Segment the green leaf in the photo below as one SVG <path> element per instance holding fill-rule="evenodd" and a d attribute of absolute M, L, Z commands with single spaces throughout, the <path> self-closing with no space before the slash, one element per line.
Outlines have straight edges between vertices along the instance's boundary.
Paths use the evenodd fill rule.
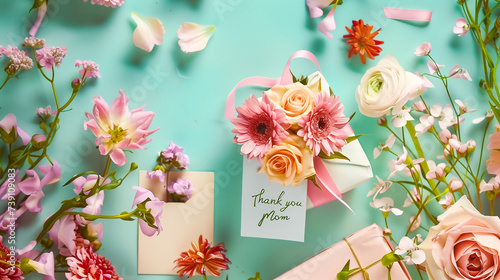
<path fill-rule="evenodd" d="M 498 107 L 490 106 L 495 116 L 496 120 L 500 123 L 500 109 L 496 108 Z M 491 106 L 491 103 L 490 104 Z"/>
<path fill-rule="evenodd" d="M 121 180 L 112 180 L 110 183 L 105 185 L 101 187 L 101 190 L 111 190 L 116 188 L 120 186 L 122 182 Z"/>
<path fill-rule="evenodd" d="M 292 72 L 290 69 L 290 74 L 292 75 L 292 79 L 293 83 L 298 82 L 298 80 Z"/>
<path fill-rule="evenodd" d="M 249 280 L 262 280 L 260 277 L 260 272 L 256 272 L 256 276 L 252 278 L 247 279 Z"/>
<path fill-rule="evenodd" d="M 316 175 L 313 175 L 307 178 L 307 179 L 311 181 L 315 186 L 321 190 L 323 189 L 319 186 L 319 185 L 316 180 Z"/>
<path fill-rule="evenodd" d="M 334 96 L 334 93 L 332 89 L 330 88 L 332 87 L 329 88 L 330 96 Z"/>
<path fill-rule="evenodd" d="M 47 132 L 46 128 L 47 128 L 45 121 L 42 121 L 39 126 L 42 131 Z"/>
<path fill-rule="evenodd" d="M 66 182 L 63 186 L 63 187 L 71 183 L 78 178 L 88 174 L 93 174 L 97 175 L 99 174 L 93 171 L 86 171 L 81 173 L 80 173 L 76 175 Z"/>
<path fill-rule="evenodd" d="M 33 9 L 37 9 L 47 0 L 34 0 L 34 1 L 33 5 L 29 11 L 30 13 Z"/>
<path fill-rule="evenodd" d="M 356 113 L 355 111 L 349 118 L 349 122 L 352 120 Z"/>
<path fill-rule="evenodd" d="M 360 137 L 368 134 L 360 134 L 358 135 L 351 136 L 346 139 L 347 143 L 349 143 L 356 140 Z"/>
<path fill-rule="evenodd" d="M 390 252 L 383 256 L 381 261 L 383 266 L 387 267 L 391 267 L 393 263 L 403 260 L 403 258 L 399 255 L 395 254 L 395 252 Z"/>
<path fill-rule="evenodd" d="M 343 159 L 349 161 L 351 160 L 340 152 L 334 152 L 333 154 L 327 155 L 322 151 L 317 155 L 321 158 L 326 159 Z"/>

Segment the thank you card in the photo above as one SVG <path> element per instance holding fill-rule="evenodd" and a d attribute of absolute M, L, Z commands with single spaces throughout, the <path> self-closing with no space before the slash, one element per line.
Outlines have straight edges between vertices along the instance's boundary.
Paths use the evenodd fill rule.
<path fill-rule="evenodd" d="M 260 164 L 256 159 L 250 160 L 243 158 L 242 207 L 241 235 L 247 237 L 255 237 L 262 238 L 279 239 L 303 242 L 304 240 L 306 209 L 307 193 L 307 179 L 299 186 L 283 186 L 278 183 L 270 181 L 265 173 L 256 173 L 260 168 Z"/>

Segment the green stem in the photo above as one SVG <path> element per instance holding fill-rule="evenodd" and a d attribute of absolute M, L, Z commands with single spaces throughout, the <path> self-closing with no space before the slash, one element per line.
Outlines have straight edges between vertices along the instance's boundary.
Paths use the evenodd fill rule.
<path fill-rule="evenodd" d="M 103 174 L 103 178 L 104 176 L 105 178 L 108 173 L 111 162 L 111 159 L 108 153 L 107 160 Z"/>
<path fill-rule="evenodd" d="M 3 83 L 0 87 L 0 90 L 4 87 L 9 79 L 12 78 L 12 75 L 8 75 Z"/>
<path fill-rule="evenodd" d="M 203 276 L 204 280 L 207 280 L 207 278 L 206 274 L 203 274 Z"/>
<path fill-rule="evenodd" d="M 409 133 L 414 145 L 417 152 L 418 156 L 424 160 L 421 164 L 423 177 L 424 176 L 425 178 L 425 174 L 429 171 L 429 169 L 423 150 L 419 141 L 417 137 L 415 136 L 416 132 L 414 126 L 412 122 L 406 122 L 406 127 Z M 430 180 L 426 179 L 433 193 L 436 197 L 440 197 L 441 195 L 439 191 L 436 187 L 434 180 L 430 179 Z"/>

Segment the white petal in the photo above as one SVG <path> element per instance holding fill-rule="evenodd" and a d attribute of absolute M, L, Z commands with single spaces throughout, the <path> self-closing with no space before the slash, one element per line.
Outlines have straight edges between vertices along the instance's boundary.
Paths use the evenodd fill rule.
<path fill-rule="evenodd" d="M 403 211 L 397 208 L 391 208 L 391 209 L 390 211 L 397 216 L 402 215 L 403 213 Z"/>
<path fill-rule="evenodd" d="M 162 22 L 159 19 L 138 14 L 134 12 L 131 12 L 131 16 L 136 23 L 137 27 L 134 31 L 132 40 L 134 45 L 150 53 L 155 45 L 161 45 L 163 42 L 163 35 L 165 32 Z"/>
<path fill-rule="evenodd" d="M 424 262 L 426 258 L 425 253 L 425 252 L 421 250 L 417 250 L 413 252 L 412 253 L 411 258 L 414 263 L 416 264 L 420 264 Z"/>
<path fill-rule="evenodd" d="M 177 36 L 179 39 L 178 43 L 182 51 L 187 53 L 199 51 L 204 49 L 215 30 L 215 26 L 211 25 L 201 25 L 194 23 L 190 22 L 186 22 L 181 25 L 177 31 Z"/>

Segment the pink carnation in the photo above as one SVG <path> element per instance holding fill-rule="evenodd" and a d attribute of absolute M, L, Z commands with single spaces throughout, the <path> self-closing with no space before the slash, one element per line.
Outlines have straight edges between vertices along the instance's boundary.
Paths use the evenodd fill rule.
<path fill-rule="evenodd" d="M 82 76 L 82 78 L 86 77 L 89 78 L 91 77 L 100 78 L 99 69 L 99 65 L 92 61 L 88 60 L 82 60 L 84 61 L 79 60 L 75 60 L 75 66 L 77 67 L 81 67 L 83 68 L 79 70 L 79 72 Z"/>
<path fill-rule="evenodd" d="M 66 260 L 69 267 L 69 272 L 65 274 L 66 278 L 69 280 L 82 280 L 86 279 L 89 280 L 93 279 L 108 280 L 115 280 L 122 279 L 117 274 L 115 268 L 110 261 L 106 259 L 102 256 L 94 252 L 91 246 L 84 247 L 77 247 L 74 257 L 68 257 Z"/>
<path fill-rule="evenodd" d="M 36 59 L 40 65 L 46 69 L 47 70 L 51 70 L 53 66 L 58 67 L 59 67 L 62 62 L 63 58 L 68 55 L 67 49 L 63 46 L 59 47 L 44 47 L 40 49 L 36 50 Z"/>
<path fill-rule="evenodd" d="M 255 95 L 251 95 L 244 104 L 236 109 L 238 116 L 231 121 L 235 126 L 231 132 L 238 134 L 234 138 L 233 142 L 242 145 L 241 150 L 241 154 L 246 154 L 248 159 L 257 158 L 260 160 L 271 147 L 275 145 L 280 145 L 288 136 L 287 129 L 291 126 L 286 121 L 286 116 L 284 112 L 276 107 L 264 93 L 260 102 Z"/>
<path fill-rule="evenodd" d="M 117 6 L 122 6 L 120 5 L 124 4 L 124 0 L 91 0 L 91 2 L 94 6 L 95 4 L 103 6 L 115 8 Z M 86 2 L 89 0 L 84 0 L 82 1 Z"/>
<path fill-rule="evenodd" d="M 337 97 L 331 96 L 326 92 L 324 91 L 315 96 L 315 108 L 308 114 L 302 117 L 299 121 L 301 128 L 297 133 L 297 135 L 303 137 L 308 147 L 310 147 L 314 155 L 318 155 L 321 150 L 328 155 L 334 152 L 340 151 L 343 146 L 347 144 L 346 140 L 350 133 L 342 129 L 347 125 L 349 118 L 343 116 L 343 105 Z"/>

